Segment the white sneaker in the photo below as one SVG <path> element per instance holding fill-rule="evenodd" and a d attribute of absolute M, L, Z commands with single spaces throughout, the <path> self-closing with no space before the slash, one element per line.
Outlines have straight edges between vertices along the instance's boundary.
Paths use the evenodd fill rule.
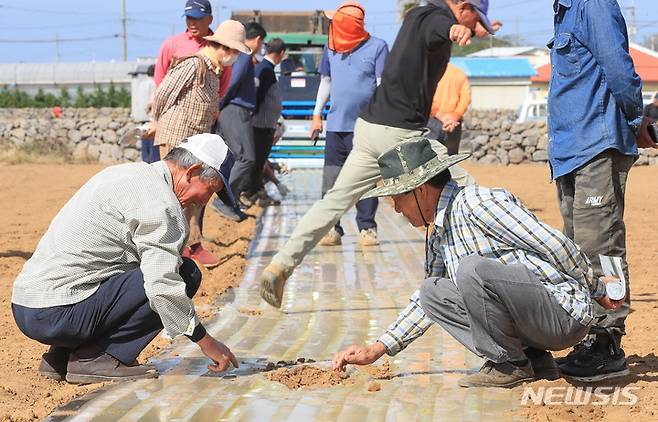
<path fill-rule="evenodd" d="M 342 238 L 335 228 L 333 228 L 320 240 L 319 245 L 324 246 L 334 246 L 341 245 L 342 243 Z"/>
<path fill-rule="evenodd" d="M 370 229 L 360 230 L 360 236 L 359 243 L 363 246 L 378 246 L 380 243 L 378 239 L 377 231 L 374 227 Z"/>

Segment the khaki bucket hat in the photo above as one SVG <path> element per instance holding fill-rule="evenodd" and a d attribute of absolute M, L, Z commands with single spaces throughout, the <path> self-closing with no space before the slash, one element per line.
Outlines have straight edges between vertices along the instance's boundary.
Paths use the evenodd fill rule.
<path fill-rule="evenodd" d="M 218 43 L 246 54 L 251 54 L 252 52 L 250 48 L 245 44 L 246 38 L 246 31 L 243 24 L 234 20 L 227 20 L 220 24 L 214 34 L 204 37 L 205 40 Z"/>
<path fill-rule="evenodd" d="M 361 199 L 400 195 L 411 191 L 422 185 L 438 174 L 458 163 L 469 158 L 472 154 L 466 153 L 440 158 L 433 149 L 429 140 L 424 138 L 419 138 L 399 143 L 382 154 L 378 159 L 378 163 L 383 181 L 382 185 L 365 194 Z"/>

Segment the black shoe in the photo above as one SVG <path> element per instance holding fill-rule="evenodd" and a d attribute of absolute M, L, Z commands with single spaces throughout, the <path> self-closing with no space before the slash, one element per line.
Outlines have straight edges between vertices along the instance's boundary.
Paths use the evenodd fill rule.
<path fill-rule="evenodd" d="M 560 371 L 555 359 L 550 352 L 532 348 L 527 348 L 525 353 L 529 360 L 535 374 L 535 380 L 548 380 L 552 381 L 560 378 Z"/>
<path fill-rule="evenodd" d="M 562 365 L 571 362 L 576 359 L 580 356 L 589 352 L 588 351 L 592 344 L 588 344 L 584 341 L 574 346 L 574 348 L 570 351 L 568 355 L 554 359 L 558 365 Z"/>
<path fill-rule="evenodd" d="M 219 214 L 223 217 L 233 221 L 239 222 L 243 221 L 248 217 L 242 211 L 229 206 L 220 201 L 221 200 L 216 200 L 211 203 L 210 207 Z"/>
<path fill-rule="evenodd" d="M 588 345 L 587 343 L 583 343 L 562 360 L 559 366 L 561 373 L 565 376 L 578 381 L 587 382 L 596 382 L 609 379 L 626 376 L 630 373 L 623 349 L 617 346 L 613 343 L 606 343 L 598 339 Z"/>

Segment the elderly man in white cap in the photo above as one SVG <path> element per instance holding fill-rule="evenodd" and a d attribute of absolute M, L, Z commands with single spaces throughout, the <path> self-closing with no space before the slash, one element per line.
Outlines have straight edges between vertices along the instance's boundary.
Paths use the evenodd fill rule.
<path fill-rule="evenodd" d="M 134 163 L 108 167 L 90 179 L 60 210 L 14 283 L 12 301 L 13 314 L 19 328 L 26 336 L 52 347 L 43 356 L 38 372 L 49 378 L 76 383 L 85 383 L 158 377 L 157 371 L 149 365 L 134 365 L 136 357 L 164 327 L 169 337 L 188 336 L 212 362 L 208 367 L 212 371 L 221 371 L 238 364 L 230 350 L 207 333 L 196 315 L 192 299 L 201 282 L 201 273 L 193 261 L 180 256 L 190 231 L 183 210 L 187 206 L 205 204 L 214 193 L 221 192 L 228 202 L 234 199 L 227 181 L 234 158 L 221 137 L 209 133 L 189 137 L 160 161 L 152 164 Z"/>

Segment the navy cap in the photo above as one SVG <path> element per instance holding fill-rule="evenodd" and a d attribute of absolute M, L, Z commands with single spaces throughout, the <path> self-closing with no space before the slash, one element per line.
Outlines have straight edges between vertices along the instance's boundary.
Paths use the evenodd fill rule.
<path fill-rule="evenodd" d="M 467 2 L 471 4 L 476 10 L 479 14 L 481 23 L 484 27 L 490 34 L 494 34 L 496 32 L 493 28 L 491 23 L 487 15 L 489 7 L 489 0 L 467 0 Z"/>
<path fill-rule="evenodd" d="M 194 19 L 201 19 L 209 15 L 212 15 L 212 8 L 209 0 L 187 0 L 185 7 L 184 16 L 190 17 Z"/>

